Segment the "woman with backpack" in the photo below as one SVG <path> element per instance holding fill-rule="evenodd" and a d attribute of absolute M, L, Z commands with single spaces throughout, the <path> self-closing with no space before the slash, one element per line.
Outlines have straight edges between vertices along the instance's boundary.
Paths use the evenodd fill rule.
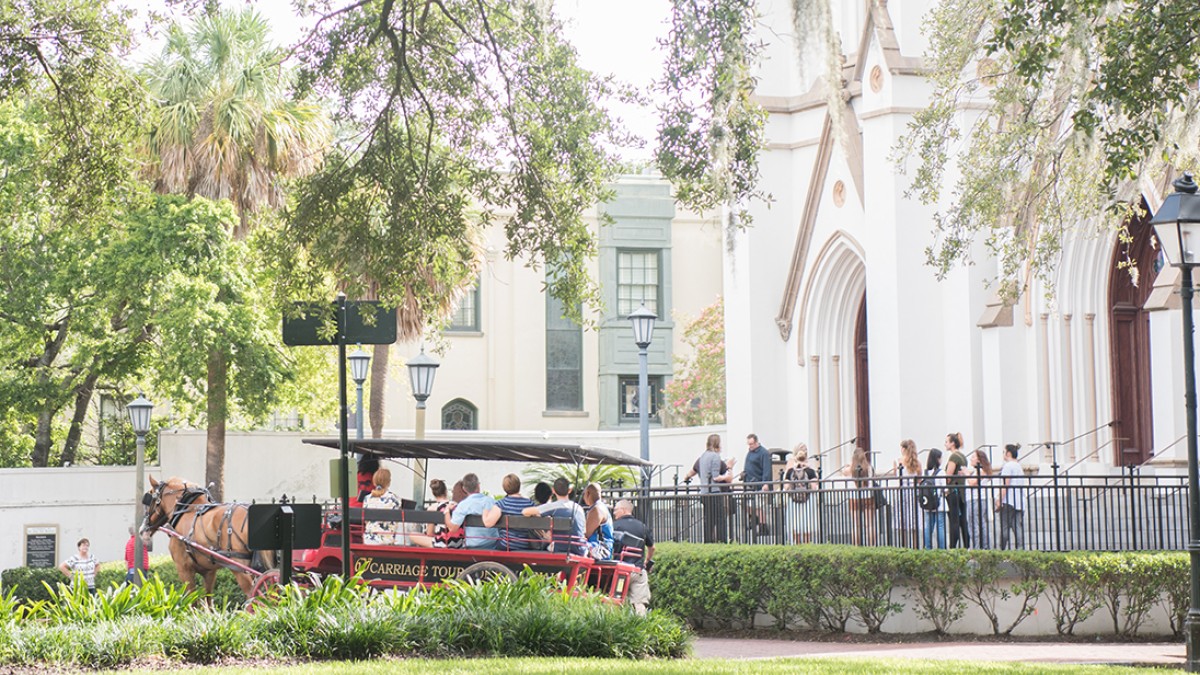
<path fill-rule="evenodd" d="M 943 452 L 935 448 L 929 450 L 924 477 L 918 487 L 918 499 L 921 507 L 925 512 L 925 524 L 924 541 L 926 549 L 933 549 L 933 535 L 936 530 L 938 549 L 946 549 L 946 517 L 948 509 L 945 493 L 946 479 L 941 470 Z"/>
<path fill-rule="evenodd" d="M 811 543 L 816 531 L 816 508 L 813 496 L 817 488 L 817 472 L 808 465 L 808 452 L 806 444 L 800 443 L 795 446 L 792 457 L 788 462 L 784 478 L 788 498 L 785 502 L 785 509 L 787 528 L 796 544 Z"/>

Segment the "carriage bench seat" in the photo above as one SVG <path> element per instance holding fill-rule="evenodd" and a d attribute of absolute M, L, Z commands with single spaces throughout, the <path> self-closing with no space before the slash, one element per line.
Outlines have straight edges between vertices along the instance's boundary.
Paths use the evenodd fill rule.
<path fill-rule="evenodd" d="M 351 509 L 351 522 L 354 523 L 357 515 L 358 521 L 397 522 L 407 524 L 425 525 L 432 524 L 437 525 L 445 523 L 445 515 L 440 512 L 426 510 L 404 509 L 365 509 Z M 560 535 L 569 534 L 574 526 L 571 518 L 554 518 L 543 516 L 530 517 L 522 516 L 502 516 L 494 527 L 509 530 L 549 530 Z M 463 527 L 485 527 L 481 516 L 471 515 L 464 519 Z M 557 555 L 561 557 L 562 553 L 536 549 L 519 551 L 523 553 Z"/>

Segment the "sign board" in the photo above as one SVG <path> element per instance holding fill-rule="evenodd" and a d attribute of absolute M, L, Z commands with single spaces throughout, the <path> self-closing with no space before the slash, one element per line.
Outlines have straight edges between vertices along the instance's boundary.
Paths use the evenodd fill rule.
<path fill-rule="evenodd" d="M 33 525 L 25 527 L 25 566 L 31 568 L 56 568 L 58 563 L 58 525 Z"/>
<path fill-rule="evenodd" d="M 358 494 L 358 489 L 357 474 L 353 470 L 353 464 L 344 482 L 340 481 L 341 473 L 340 458 L 334 458 L 329 461 L 329 474 L 331 498 L 336 499 L 341 499 L 344 494 L 348 495 L 352 498 L 357 498 Z M 339 485 L 343 483 L 346 487 L 345 494 Z"/>
<path fill-rule="evenodd" d="M 455 578 L 465 569 L 479 562 L 472 558 L 434 559 L 404 556 L 377 555 L 357 556 L 355 560 L 356 569 L 361 566 L 363 579 L 369 581 L 383 581 L 404 584 L 432 584 Z M 532 571 L 553 576 L 569 571 L 571 567 L 566 565 L 532 562 L 526 558 L 519 561 L 497 561 L 519 574 L 525 567 L 529 567 Z"/>
<path fill-rule="evenodd" d="M 337 304 L 295 303 L 295 308 L 299 313 L 291 318 L 285 315 L 282 330 L 284 344 L 290 346 L 316 346 L 337 344 L 337 333 L 338 309 Z M 345 344 L 394 344 L 397 339 L 397 326 L 396 309 L 383 307 L 379 301 L 346 301 L 346 311 Z"/>
<path fill-rule="evenodd" d="M 321 531 L 322 509 L 320 504 L 253 504 L 249 508 L 248 545 L 253 550 L 298 549 L 317 549 L 321 543 Z M 289 508 L 293 516 L 290 537 L 283 530 L 281 516 L 284 512 L 284 508 Z"/>

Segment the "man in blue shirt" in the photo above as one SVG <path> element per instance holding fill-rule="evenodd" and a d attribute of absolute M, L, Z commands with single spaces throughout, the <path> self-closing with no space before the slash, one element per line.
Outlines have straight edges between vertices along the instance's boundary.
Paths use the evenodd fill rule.
<path fill-rule="evenodd" d="M 768 483 L 772 481 L 772 465 L 771 456 L 768 450 L 760 444 L 756 434 L 751 433 L 747 437 L 748 452 L 744 464 L 745 469 L 744 482 L 752 485 L 751 489 L 764 489 L 763 483 Z"/>
<path fill-rule="evenodd" d="M 521 516 L 524 509 L 536 506 L 532 500 L 520 494 L 521 484 L 520 478 L 514 474 L 508 474 L 503 479 L 502 483 L 506 496 L 497 502 L 499 508 L 503 516 Z M 527 550 L 531 548 L 531 533 L 525 529 L 514 529 L 500 528 L 500 548 L 508 550 Z"/>
<path fill-rule="evenodd" d="M 772 477 L 772 465 L 771 456 L 768 450 L 760 444 L 756 434 L 752 433 L 747 436 L 748 450 L 744 466 L 744 481 L 748 491 L 769 490 Z M 767 528 L 764 522 L 764 513 L 759 502 L 755 499 L 751 508 L 748 526 L 755 534 L 767 534 Z"/>
<path fill-rule="evenodd" d="M 485 527 L 466 527 L 465 548 L 480 549 L 496 549 L 499 539 L 499 532 L 494 526 L 501 514 L 496 502 L 491 496 L 480 493 L 480 484 L 477 474 L 469 473 L 463 477 L 463 488 L 468 494 L 467 498 L 461 501 L 446 517 L 446 524 L 452 536 L 462 527 L 465 518 L 470 515 L 482 516 Z"/>

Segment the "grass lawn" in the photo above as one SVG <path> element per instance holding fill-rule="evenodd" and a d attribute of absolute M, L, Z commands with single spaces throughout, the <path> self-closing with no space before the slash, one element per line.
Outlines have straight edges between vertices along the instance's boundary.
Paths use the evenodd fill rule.
<path fill-rule="evenodd" d="M 227 667 L 188 671 L 233 675 L 259 675 L 266 672 L 294 675 L 377 675 L 381 672 L 399 672 L 435 675 L 479 675 L 483 673 L 542 674 L 580 673 L 590 675 L 597 672 L 613 675 L 625 673 L 660 673 L 666 675 L 766 674 L 805 673 L 822 674 L 845 673 L 891 675 L 939 673 L 1016 674 L 1106 675 L 1120 673 L 1162 673 L 1163 669 L 1154 668 L 1138 669 L 1125 667 L 1051 664 L 1029 664 L 901 659 L 861 659 L 833 658 L 751 660 L 615 661 L 592 659 L 525 658 L 519 659 L 396 660 L 390 659 L 356 662 L 327 662 L 288 666 Z M 158 673 L 162 670 L 113 670 L 114 675 L 136 675 Z"/>

